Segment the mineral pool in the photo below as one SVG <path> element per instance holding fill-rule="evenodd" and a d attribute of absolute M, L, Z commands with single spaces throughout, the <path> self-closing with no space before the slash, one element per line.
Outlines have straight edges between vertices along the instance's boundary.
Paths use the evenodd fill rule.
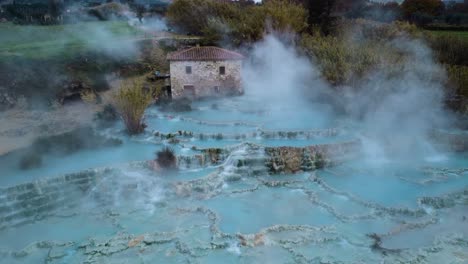
<path fill-rule="evenodd" d="M 0 158 L 2 171 L 0 195 L 0 263 L 302 263 L 468 263 L 468 154 L 464 152 L 429 152 L 414 160 L 369 157 L 359 147 L 363 134 L 358 125 L 334 115 L 327 105 L 317 104 L 298 110 L 293 107 L 278 109 L 267 108 L 243 97 L 201 101 L 193 104 L 194 110 L 186 113 L 162 112 L 156 107 L 149 108 L 144 116 L 148 127 L 143 135 L 127 137 L 121 124 L 98 132 L 107 137 L 119 138 L 124 142 L 120 146 L 81 151 L 68 155 L 44 157 L 42 168 L 18 170 L 18 157 L 11 155 Z M 154 159 L 154 153 L 167 145 L 172 146 L 178 157 L 179 170 L 170 172 L 150 170 L 147 161 Z M 313 149 L 323 150 L 328 156 L 312 155 Z"/>

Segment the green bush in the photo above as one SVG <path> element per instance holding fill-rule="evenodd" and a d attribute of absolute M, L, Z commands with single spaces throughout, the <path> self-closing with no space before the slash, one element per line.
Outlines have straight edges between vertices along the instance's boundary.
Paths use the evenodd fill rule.
<path fill-rule="evenodd" d="M 265 23 L 266 17 L 262 7 L 258 6 L 247 6 L 238 10 L 237 16 L 226 20 L 229 27 L 229 37 L 234 45 L 239 46 L 246 43 L 252 43 L 261 39 L 263 36 L 265 29 Z"/>
<path fill-rule="evenodd" d="M 203 30 L 208 27 L 209 19 L 212 18 L 218 17 L 222 14 L 226 15 L 231 10 L 229 5 L 220 1 L 204 0 L 176 0 L 168 7 L 167 18 L 169 23 L 181 29 L 193 34 L 202 34 Z"/>
<path fill-rule="evenodd" d="M 291 1 L 277 0 L 269 0 L 271 1 L 266 1 L 262 7 L 267 19 L 270 19 L 271 26 L 273 30 L 280 31 L 286 31 L 284 30 L 300 33 L 306 29 L 308 25 L 307 22 L 307 12 L 302 5 L 297 4 Z"/>
<path fill-rule="evenodd" d="M 209 18 L 207 25 L 202 30 L 203 40 L 202 38 L 201 44 L 206 46 L 215 45 L 223 40 L 224 36 L 228 34 L 226 27 L 227 27 L 224 21 L 221 21 L 215 18 L 211 18 L 210 20 Z"/>

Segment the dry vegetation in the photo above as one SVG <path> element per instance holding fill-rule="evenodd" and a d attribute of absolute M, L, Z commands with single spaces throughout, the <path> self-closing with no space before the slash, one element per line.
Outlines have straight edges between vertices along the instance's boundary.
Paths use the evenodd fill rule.
<path fill-rule="evenodd" d="M 331 35 L 324 35 L 317 31 L 313 34 L 305 34 L 301 36 L 300 44 L 305 53 L 312 59 L 317 62 L 324 78 L 334 85 L 345 85 L 354 87 L 358 89 L 361 81 L 365 81 L 366 76 L 377 70 L 390 76 L 404 69 L 402 65 L 410 59 L 404 50 L 395 48 L 392 44 L 402 39 L 414 39 L 427 43 L 431 49 L 435 60 L 444 66 L 447 71 L 448 81 L 445 86 L 445 93 L 448 107 L 458 112 L 467 114 L 468 94 L 468 56 L 464 51 L 468 49 L 468 43 L 465 39 L 454 36 L 426 34 L 415 26 L 405 22 L 379 23 L 359 19 L 344 21 L 338 26 L 340 30 Z"/>
<path fill-rule="evenodd" d="M 334 85 L 354 85 L 356 81 L 364 78 L 370 73 L 375 71 L 384 69 L 389 73 L 393 70 L 398 68 L 405 60 L 405 54 L 389 45 L 389 42 L 397 38 L 410 36 L 413 32 L 414 28 L 406 23 L 384 24 L 362 20 L 356 20 L 354 21 L 343 21 L 338 32 L 332 35 L 324 35 L 317 30 L 313 35 L 307 34 L 303 34 L 301 38 L 300 44 L 305 53 L 312 59 L 317 62 L 324 78 Z"/>
<path fill-rule="evenodd" d="M 273 30 L 281 32 L 285 31 L 302 32 L 307 28 L 307 11 L 303 8 L 301 4 L 290 1 L 273 0 L 267 1 L 262 5 L 243 5 L 221 1 L 203 0 L 176 0 L 169 7 L 167 16 L 170 23 L 185 31 L 190 33 L 203 35 L 206 44 L 212 44 L 227 40 L 235 45 L 241 45 L 254 42 L 262 38 L 265 31 Z"/>
<path fill-rule="evenodd" d="M 144 131 L 145 125 L 143 121 L 144 110 L 148 107 L 152 100 L 152 97 L 150 92 L 143 89 L 142 81 L 137 79 L 131 80 L 125 80 L 121 82 L 120 88 L 115 94 L 113 100 L 115 106 L 120 115 L 124 122 L 128 133 L 132 135 L 140 133 Z"/>

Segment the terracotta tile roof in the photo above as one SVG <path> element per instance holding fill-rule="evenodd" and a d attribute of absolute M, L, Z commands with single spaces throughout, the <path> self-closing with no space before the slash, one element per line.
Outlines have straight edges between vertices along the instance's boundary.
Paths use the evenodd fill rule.
<path fill-rule="evenodd" d="M 183 61 L 204 60 L 242 60 L 244 57 L 240 54 L 235 52 L 220 48 L 211 46 L 206 46 L 204 47 L 194 47 L 184 50 L 175 52 L 168 54 L 167 59 L 171 61 Z"/>

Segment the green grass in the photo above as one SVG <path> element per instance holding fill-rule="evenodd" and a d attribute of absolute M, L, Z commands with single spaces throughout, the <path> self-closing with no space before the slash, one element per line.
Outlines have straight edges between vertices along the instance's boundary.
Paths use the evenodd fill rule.
<path fill-rule="evenodd" d="M 85 22 L 67 25 L 40 26 L 36 25 L 17 25 L 9 23 L 0 24 L 0 58 L 15 56 L 21 56 L 29 58 L 41 58 L 62 57 L 72 56 L 76 53 L 97 50 L 101 47 L 112 47 L 113 44 L 118 45 L 122 44 L 121 41 L 127 41 L 142 34 L 140 31 L 130 26 L 124 21 L 101 21 L 97 22 Z"/>
<path fill-rule="evenodd" d="M 450 36 L 459 37 L 468 40 L 468 31 L 461 31 L 443 30 L 429 30 L 427 31 L 436 36 Z"/>

